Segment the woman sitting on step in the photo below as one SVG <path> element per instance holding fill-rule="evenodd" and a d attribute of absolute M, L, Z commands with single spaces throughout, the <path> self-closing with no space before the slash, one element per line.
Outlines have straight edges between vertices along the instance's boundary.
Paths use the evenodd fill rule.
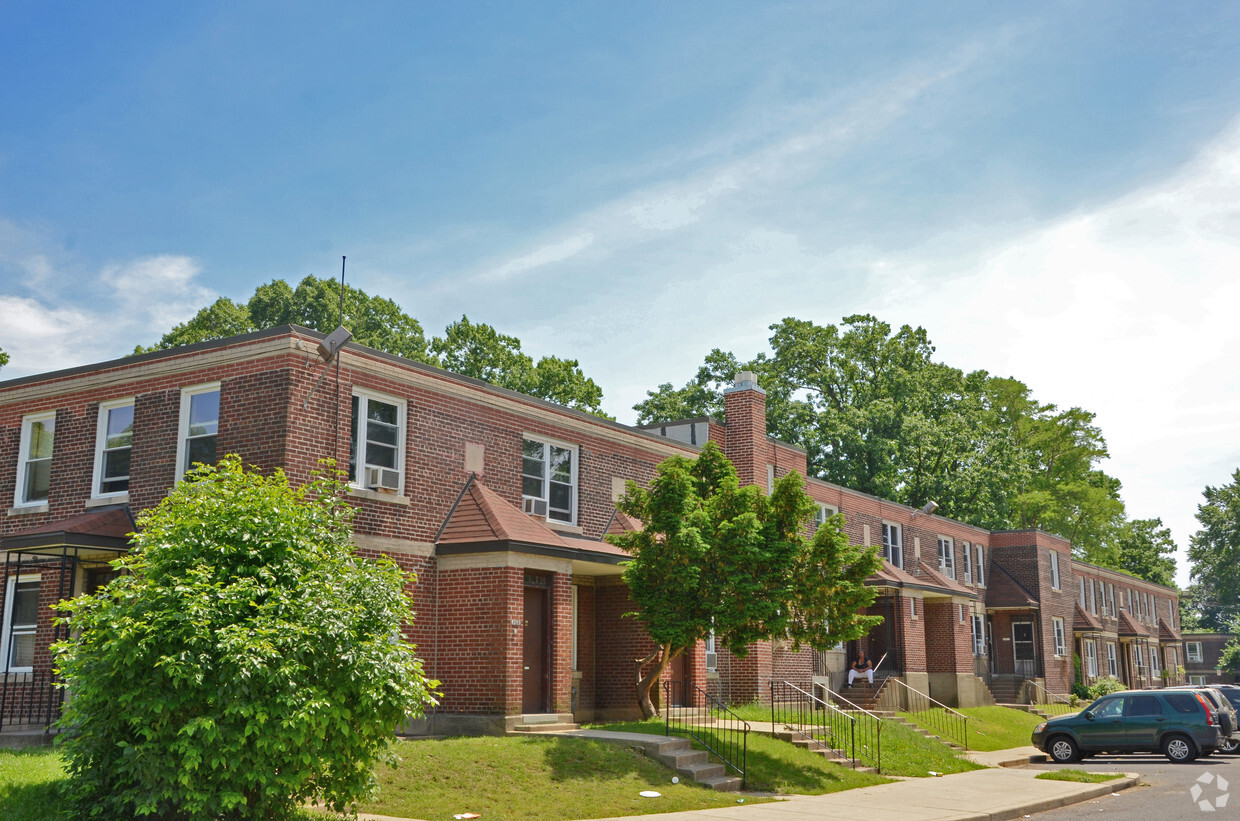
<path fill-rule="evenodd" d="M 860 649 L 848 672 L 848 686 L 851 687 L 858 676 L 866 674 L 869 685 L 873 685 L 874 670 L 871 661 L 864 651 Z"/>

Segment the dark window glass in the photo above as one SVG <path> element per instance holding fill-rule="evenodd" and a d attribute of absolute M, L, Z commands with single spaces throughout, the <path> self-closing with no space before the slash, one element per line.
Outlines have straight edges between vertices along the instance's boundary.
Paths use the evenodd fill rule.
<path fill-rule="evenodd" d="M 1179 713 L 1191 714 L 1202 710 L 1200 703 L 1192 694 L 1186 693 L 1165 693 L 1163 696 L 1169 706 L 1175 711 Z"/>
<path fill-rule="evenodd" d="M 1158 697 L 1151 695 L 1138 695 L 1129 697 L 1126 715 L 1131 716 L 1154 716 L 1162 714 L 1162 707 Z"/>

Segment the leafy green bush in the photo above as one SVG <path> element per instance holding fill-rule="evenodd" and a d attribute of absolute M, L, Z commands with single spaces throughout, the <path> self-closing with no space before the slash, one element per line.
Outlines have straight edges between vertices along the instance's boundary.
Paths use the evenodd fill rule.
<path fill-rule="evenodd" d="M 356 560 L 350 546 L 351 508 L 344 502 L 341 482 L 322 478 L 295 490 L 280 471 L 268 477 L 244 471 L 238 457 L 228 455 L 217 468 L 199 467 L 153 510 L 141 515 L 133 553 L 115 564 L 126 572 L 97 594 L 59 605 L 75 637 L 56 646 L 60 671 L 72 693 L 61 722 L 71 807 L 75 818 L 286 819 L 305 801 L 318 800 L 337 810 L 372 790 L 375 764 L 389 748 L 395 726 L 430 702 L 437 682 L 427 681 L 409 643 L 398 640 L 412 611 L 404 589 L 406 577 L 393 562 Z"/>
<path fill-rule="evenodd" d="M 1099 679 L 1087 688 L 1088 696 L 1091 700 L 1095 700 L 1100 697 L 1107 694 L 1121 691 L 1127 689 L 1125 685 L 1116 678 L 1105 677 Z"/>

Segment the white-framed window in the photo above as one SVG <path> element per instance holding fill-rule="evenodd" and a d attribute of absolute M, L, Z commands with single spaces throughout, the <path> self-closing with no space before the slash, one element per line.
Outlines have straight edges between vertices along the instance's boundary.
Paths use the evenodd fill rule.
<path fill-rule="evenodd" d="M 214 465 L 218 461 L 216 445 L 218 432 L 220 389 L 219 382 L 182 389 L 180 410 L 177 464 L 177 477 L 182 477 L 195 463 Z"/>
<path fill-rule="evenodd" d="M 355 388 L 352 397 L 352 409 L 350 435 L 349 480 L 356 486 L 361 488 L 400 492 L 403 488 L 404 446 L 406 404 L 404 400 Z"/>
<path fill-rule="evenodd" d="M 1198 686 L 1206 684 L 1204 675 L 1188 675 L 1189 685 Z"/>
<path fill-rule="evenodd" d="M 825 523 L 826 519 L 836 514 L 839 511 L 833 506 L 822 503 L 817 503 L 815 513 L 815 529 Z"/>
<path fill-rule="evenodd" d="M 1078 577 L 1079 587 L 1079 593 L 1080 605 L 1083 611 L 1087 608 L 1086 585 L 1086 579 L 1082 576 Z"/>
<path fill-rule="evenodd" d="M 1151 676 L 1159 676 L 1161 671 L 1160 668 L 1160 662 L 1158 648 L 1151 646 L 1150 649 L 1150 660 Z"/>
<path fill-rule="evenodd" d="M 883 555 L 893 566 L 903 569 L 902 530 L 899 524 L 883 521 L 881 527 L 881 531 L 883 550 Z"/>
<path fill-rule="evenodd" d="M 579 585 L 572 585 L 571 590 L 571 669 L 574 671 L 579 671 L 578 645 L 579 629 Z"/>
<path fill-rule="evenodd" d="M 972 631 L 973 652 L 974 656 L 982 656 L 986 655 L 985 635 L 985 623 L 983 617 L 976 614 L 972 616 Z"/>
<path fill-rule="evenodd" d="M 1053 590 L 1060 590 L 1060 577 L 1059 556 L 1057 552 L 1052 550 L 1049 554 L 1050 559 L 1051 577 L 1051 586 Z"/>
<path fill-rule="evenodd" d="M 1087 667 L 1088 675 L 1092 678 L 1096 678 L 1098 674 L 1097 652 L 1095 642 L 1091 640 L 1086 640 L 1085 646 L 1087 661 Z"/>
<path fill-rule="evenodd" d="M 46 503 L 49 495 L 55 424 L 55 411 L 23 417 L 21 430 L 14 502 L 15 506 L 20 506 Z"/>
<path fill-rule="evenodd" d="M 1168 614 L 1168 624 L 1172 629 L 1176 629 L 1175 620 L 1174 602 L 1170 599 L 1167 600 Z"/>
<path fill-rule="evenodd" d="M 1191 663 L 1203 663 L 1202 643 L 1198 641 L 1190 641 L 1186 643 L 1186 660 Z"/>
<path fill-rule="evenodd" d="M 1152 611 L 1151 602 L 1151 596 L 1147 593 L 1142 593 L 1143 601 L 1143 617 L 1149 622 L 1149 617 Z"/>
<path fill-rule="evenodd" d="M 910 616 L 913 620 L 917 618 L 917 610 L 916 605 L 917 599 L 914 597 L 909 597 L 910 607 Z"/>
<path fill-rule="evenodd" d="M 100 404 L 99 413 L 93 487 L 93 495 L 97 497 L 117 496 L 128 492 L 134 419 L 134 400 L 129 398 Z"/>
<path fill-rule="evenodd" d="M 767 464 L 767 475 L 768 495 L 772 494 L 773 492 L 775 480 L 775 467 L 771 464 Z"/>
<path fill-rule="evenodd" d="M 986 587 L 984 561 L 985 556 L 983 548 L 981 544 L 975 544 L 975 570 L 978 586 Z"/>
<path fill-rule="evenodd" d="M 949 578 L 956 579 L 955 564 L 954 541 L 948 537 L 938 536 L 938 559 L 939 569 Z"/>
<path fill-rule="evenodd" d="M 33 668 L 41 577 L 37 575 L 9 576 L 7 581 L 3 619 L 3 633 L 0 637 L 0 656 L 5 672 L 31 672 Z"/>
<path fill-rule="evenodd" d="M 522 479 L 523 509 L 528 513 L 575 525 L 577 475 L 577 447 L 552 440 L 526 437 L 523 441 L 523 456 Z"/>
<path fill-rule="evenodd" d="M 1052 617 L 1054 645 L 1054 653 L 1057 657 L 1066 655 L 1066 638 L 1064 620 L 1058 617 Z"/>
<path fill-rule="evenodd" d="M 1100 581 L 1098 584 L 1098 593 L 1100 601 L 1100 610 L 1103 615 L 1108 615 L 1108 606 L 1106 594 L 1106 583 Z"/>
<path fill-rule="evenodd" d="M 712 629 L 706 637 L 704 641 L 705 667 L 707 671 L 716 671 L 718 666 L 718 657 L 715 634 Z"/>
<path fill-rule="evenodd" d="M 1119 614 L 1115 607 L 1114 586 L 1112 583 L 1107 583 L 1107 599 L 1109 607 L 1109 612 L 1113 618 Z"/>
<path fill-rule="evenodd" d="M 972 567 L 973 567 L 971 548 L 969 542 L 962 542 L 962 553 L 964 561 L 964 581 L 967 583 L 972 583 L 973 577 Z"/>
<path fill-rule="evenodd" d="M 959 618 L 959 622 L 963 625 L 966 621 L 966 609 L 964 603 L 958 604 Z"/>
<path fill-rule="evenodd" d="M 1090 579 L 1088 583 L 1088 588 L 1090 603 L 1090 612 L 1095 615 L 1098 615 L 1097 596 L 1097 586 L 1094 580 Z"/>
<path fill-rule="evenodd" d="M 1117 650 L 1115 643 L 1109 641 L 1106 646 L 1108 669 L 1110 677 L 1114 678 L 1118 678 L 1119 673 L 1118 669 Z"/>

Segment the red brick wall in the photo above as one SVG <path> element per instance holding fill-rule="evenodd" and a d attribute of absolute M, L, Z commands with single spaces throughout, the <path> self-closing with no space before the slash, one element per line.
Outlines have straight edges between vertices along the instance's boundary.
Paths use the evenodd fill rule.
<path fill-rule="evenodd" d="M 926 615 L 925 624 L 927 671 L 933 673 L 973 673 L 969 624 L 967 620 L 962 624 L 959 619 L 959 605 L 947 599 L 928 599 L 924 601 Z"/>

